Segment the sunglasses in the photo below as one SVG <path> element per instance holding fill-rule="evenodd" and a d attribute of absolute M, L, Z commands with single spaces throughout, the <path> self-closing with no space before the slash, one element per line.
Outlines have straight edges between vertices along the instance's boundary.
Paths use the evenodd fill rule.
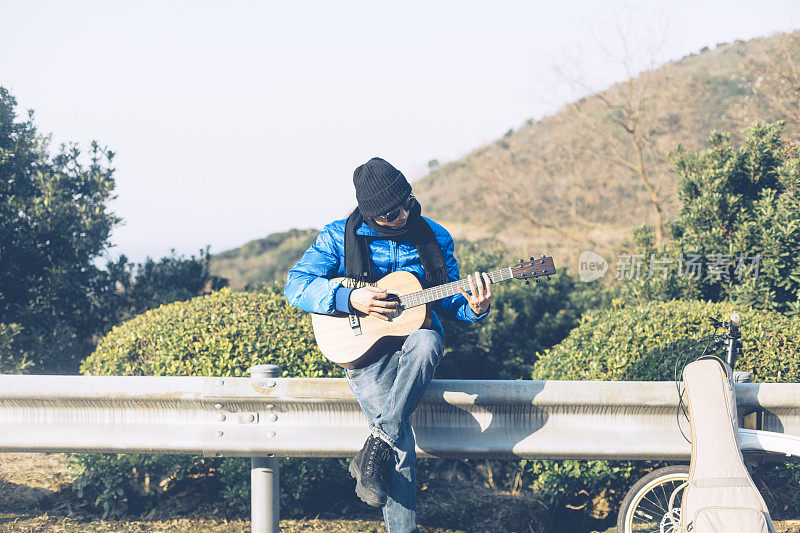
<path fill-rule="evenodd" d="M 397 220 L 401 216 L 401 211 L 410 212 L 415 204 L 415 197 L 411 193 L 404 204 L 385 214 L 376 216 L 375 218 L 379 218 L 383 221 L 391 223 Z"/>

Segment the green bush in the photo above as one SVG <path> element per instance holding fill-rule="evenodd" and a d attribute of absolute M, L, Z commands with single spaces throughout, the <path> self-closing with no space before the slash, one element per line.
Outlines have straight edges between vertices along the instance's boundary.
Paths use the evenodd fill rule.
<path fill-rule="evenodd" d="M 341 370 L 321 356 L 314 340 L 310 315 L 290 305 L 283 295 L 280 285 L 265 287 L 264 293 L 234 292 L 226 288 L 208 295 L 166 305 L 142 314 L 114 328 L 99 344 L 96 350 L 81 365 L 82 373 L 95 375 L 246 376 L 249 366 L 267 363 L 280 365 L 283 377 L 308 377 L 341 376 Z"/>
<path fill-rule="evenodd" d="M 110 245 L 110 233 L 121 220 L 107 206 L 115 198 L 114 153 L 94 141 L 88 150 L 81 150 L 76 143 L 63 144 L 55 154 L 49 147 L 50 136 L 38 130 L 32 110 L 18 112 L 16 99 L 7 88 L 0 86 L 0 323 L 19 324 L 22 328 L 16 335 L 12 366 L 20 370 L 32 363 L 39 373 L 74 373 L 79 359 L 90 353 L 96 336 L 102 332 L 104 310 L 98 308 L 94 292 L 102 272 L 95 264 Z"/>
<path fill-rule="evenodd" d="M 355 499 L 352 479 L 346 472 L 345 463 L 342 459 L 326 458 L 307 459 L 303 458 L 286 458 L 281 460 L 280 471 L 281 501 L 281 515 L 290 517 L 315 516 L 329 511 L 335 501 L 344 499 L 351 505 Z M 223 459 L 220 466 L 223 497 L 229 506 L 242 515 L 249 515 L 251 503 L 250 459 L 240 458 Z"/>
<path fill-rule="evenodd" d="M 533 379 L 596 380 L 634 380 L 645 381 L 673 379 L 675 361 L 681 349 L 693 341 L 713 333 L 708 317 L 721 319 L 738 310 L 743 322 L 742 331 L 743 355 L 736 363 L 737 370 L 751 371 L 756 382 L 800 382 L 800 318 L 788 317 L 775 312 L 744 308 L 731 303 L 716 303 L 677 300 L 670 302 L 654 302 L 643 306 L 615 308 L 592 311 L 582 317 L 579 324 L 563 342 L 540 355 L 533 374 Z"/>
<path fill-rule="evenodd" d="M 100 342 L 95 352 L 81 364 L 84 375 L 246 376 L 249 366 L 267 363 L 280 365 L 283 377 L 310 377 L 341 376 L 341 370 L 323 357 L 315 344 L 309 315 L 290 305 L 283 295 L 281 285 L 263 287 L 263 292 L 233 292 L 226 288 L 208 295 L 170 304 L 151 310 L 116 327 Z M 75 456 L 71 460 L 73 470 L 77 475 L 75 487 L 84 498 L 103 512 L 104 516 L 119 516 L 128 512 L 145 512 L 156 502 L 154 496 L 170 489 L 170 480 L 185 475 L 218 477 L 222 487 L 221 492 L 231 509 L 245 510 L 249 508 L 249 459 L 198 458 L 170 455 L 149 456 L 84 454 Z M 314 478 L 342 484 L 348 479 L 343 461 L 334 460 L 282 459 L 281 483 L 284 515 L 300 514 L 316 497 Z"/>
<path fill-rule="evenodd" d="M 645 303 L 653 300 L 694 299 L 713 301 L 737 301 L 741 306 L 775 310 L 788 314 L 800 314 L 800 263 L 796 260 L 800 250 L 800 147 L 782 139 L 783 124 L 754 124 L 741 146 L 732 146 L 728 134 L 714 133 L 709 138 L 710 149 L 700 152 L 687 152 L 679 147 L 673 158 L 679 176 L 681 208 L 671 225 L 672 240 L 659 250 L 655 247 L 652 227 L 638 227 L 633 236 L 637 252 L 644 262 L 666 260 L 650 278 L 632 279 L 623 284 L 630 300 Z"/>
<path fill-rule="evenodd" d="M 614 516 L 619 503 L 627 491 L 644 473 L 648 468 L 630 461 L 525 460 L 520 461 L 523 483 L 549 505 L 551 513 L 563 520 L 577 511 L 582 511 L 588 519 L 603 520 Z"/>
<path fill-rule="evenodd" d="M 19 324 L 14 323 L 8 324 L 0 322 L 0 373 L 17 373 L 25 370 L 32 366 L 32 362 L 29 360 L 28 355 L 24 349 L 18 345 L 23 337 L 24 328 Z"/>
<path fill-rule="evenodd" d="M 800 318 L 785 316 L 775 312 L 739 307 L 731 303 L 716 303 L 677 300 L 669 302 L 654 302 L 645 306 L 625 307 L 618 303 L 612 308 L 589 312 L 562 343 L 540 354 L 532 378 L 539 379 L 582 380 L 673 380 L 675 361 L 683 349 L 702 337 L 714 333 L 708 317 L 723 319 L 735 310 L 742 315 L 743 356 L 737 361 L 736 369 L 752 372 L 756 382 L 800 382 Z M 584 512 L 600 518 L 610 510 L 615 510 L 628 488 L 642 475 L 653 467 L 652 463 L 621 461 L 526 461 L 523 481 L 534 490 L 543 492 L 545 499 L 559 506 L 571 505 L 583 495 Z M 778 478 L 768 469 L 762 469 L 765 473 L 762 481 L 772 485 Z M 796 490 L 798 480 L 797 469 L 792 469 L 789 475 Z M 797 502 L 782 502 L 782 506 Z M 785 485 L 787 480 L 781 479 L 780 484 Z"/>
<path fill-rule="evenodd" d="M 563 265 L 556 264 L 557 273 L 551 280 L 526 284 L 519 280 L 511 280 L 492 286 L 491 313 L 478 323 L 445 322 L 446 355 L 436 372 L 437 379 L 523 379 L 529 377 L 536 361 L 535 355 L 561 342 L 576 325 L 582 313 L 594 305 L 603 305 L 603 293 L 599 285 L 576 282 Z M 462 277 L 477 271 L 489 272 L 515 264 L 517 260 L 495 243 L 484 242 L 479 244 L 459 243 L 456 249 Z"/>
<path fill-rule="evenodd" d="M 67 465 L 74 478 L 72 487 L 80 498 L 102 512 L 102 518 L 119 517 L 125 514 L 138 514 L 147 511 L 157 504 L 160 498 L 175 488 L 178 482 L 190 476 L 208 475 L 210 470 L 214 468 L 214 461 L 207 461 L 199 457 L 167 455 L 115 454 L 77 454 L 68 456 Z"/>

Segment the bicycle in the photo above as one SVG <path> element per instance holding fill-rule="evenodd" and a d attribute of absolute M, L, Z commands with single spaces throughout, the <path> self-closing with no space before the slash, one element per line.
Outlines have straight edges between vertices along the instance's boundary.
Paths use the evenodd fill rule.
<path fill-rule="evenodd" d="M 621 503 L 617 523 L 617 533 L 680 533 L 680 508 L 682 494 L 688 483 L 689 465 L 680 464 L 659 468 L 642 477 L 626 494 Z M 704 345 L 701 357 L 706 357 L 710 347 L 713 353 L 723 348 L 726 363 L 733 369 L 742 349 L 740 338 L 741 319 L 738 313 L 732 313 L 728 322 L 723 322 L 710 318 L 715 330 L 714 334 L 700 339 L 686 348 L 677 358 L 675 366 L 675 380 L 679 398 L 677 421 L 680 429 L 680 415 L 688 416 L 682 401 L 681 378 L 683 367 L 690 362 L 691 355 L 698 346 Z M 784 459 L 800 457 L 800 437 L 786 434 L 739 427 L 739 447 L 744 455 L 759 454 L 767 457 L 772 454 L 781 454 Z M 748 372 L 734 372 L 733 380 L 738 383 L 750 382 L 752 377 Z M 715 331 L 721 328 L 728 329 L 721 336 Z"/>

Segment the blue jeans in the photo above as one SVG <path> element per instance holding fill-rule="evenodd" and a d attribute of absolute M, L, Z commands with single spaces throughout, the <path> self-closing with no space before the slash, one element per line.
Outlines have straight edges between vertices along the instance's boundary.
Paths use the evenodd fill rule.
<path fill-rule="evenodd" d="M 387 503 L 383 509 L 384 519 L 389 533 L 402 533 L 417 532 L 416 517 L 416 464 L 415 441 L 409 418 L 419 404 L 443 355 L 444 345 L 440 334 L 434 330 L 420 329 L 409 335 L 399 350 L 390 350 L 367 366 L 345 371 L 349 384 L 369 424 L 372 434 L 391 444 L 395 450 L 397 460 L 396 469 L 388 488 Z"/>

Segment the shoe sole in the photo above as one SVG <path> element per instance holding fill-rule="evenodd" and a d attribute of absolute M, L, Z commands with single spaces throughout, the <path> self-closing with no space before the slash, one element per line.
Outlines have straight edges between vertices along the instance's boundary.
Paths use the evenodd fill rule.
<path fill-rule="evenodd" d="M 366 496 L 360 481 L 360 475 L 354 461 L 351 462 L 348 469 L 350 474 L 356 481 L 355 493 L 361 501 L 372 507 L 380 508 L 385 507 L 386 501 L 381 502 L 381 501 L 372 499 Z"/>

